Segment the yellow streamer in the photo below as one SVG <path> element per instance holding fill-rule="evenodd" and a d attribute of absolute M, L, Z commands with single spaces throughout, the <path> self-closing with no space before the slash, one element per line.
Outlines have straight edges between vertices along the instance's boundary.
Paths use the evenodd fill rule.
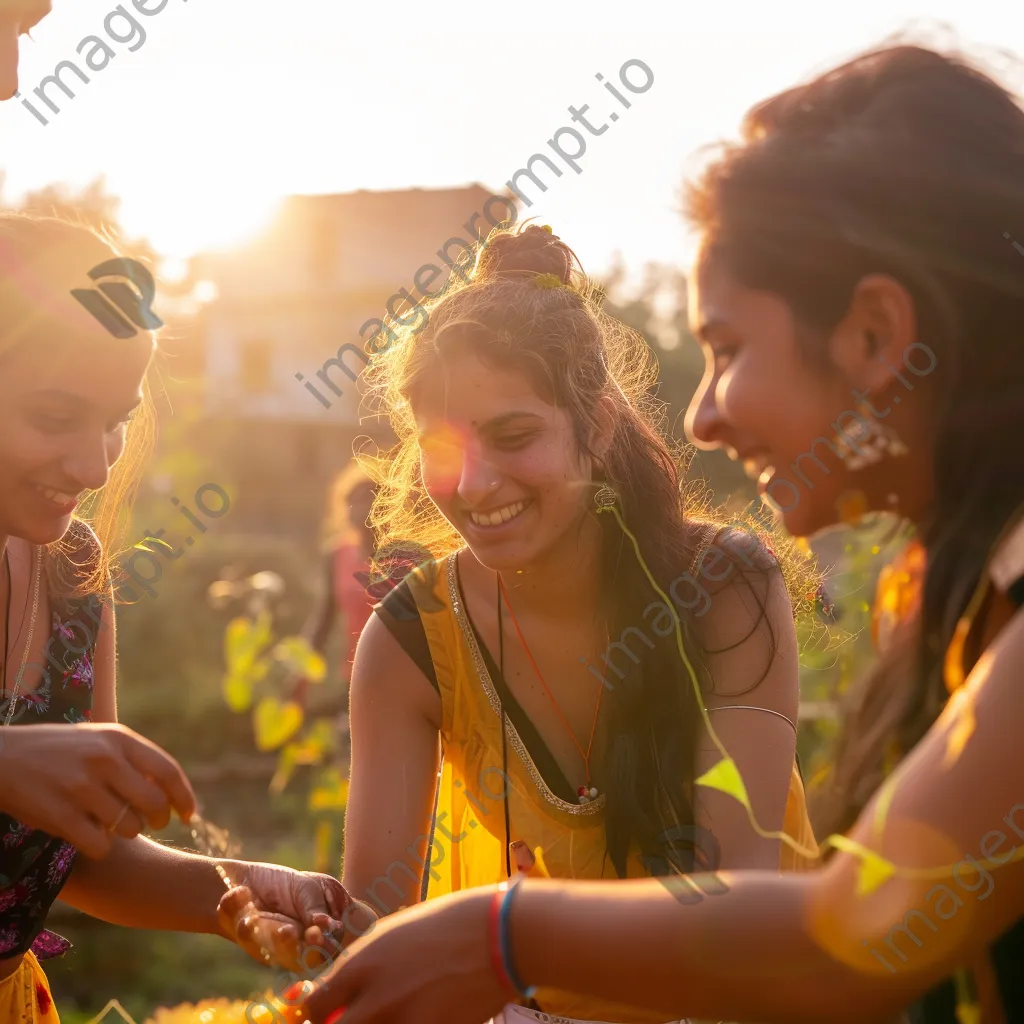
<path fill-rule="evenodd" d="M 858 875 L 857 892 L 858 896 L 866 896 L 875 891 L 896 873 L 895 865 L 885 858 L 845 836 L 830 836 L 831 844 L 837 849 L 859 858 L 861 863 Z"/>
<path fill-rule="evenodd" d="M 695 780 L 695 784 L 718 789 L 732 796 L 749 810 L 750 805 L 744 782 L 734 761 L 727 757 Z"/>

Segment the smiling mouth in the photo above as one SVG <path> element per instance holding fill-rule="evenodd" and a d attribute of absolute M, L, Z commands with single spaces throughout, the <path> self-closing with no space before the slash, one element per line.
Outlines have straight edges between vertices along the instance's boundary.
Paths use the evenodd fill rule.
<path fill-rule="evenodd" d="M 519 501 L 490 512 L 478 512 L 470 511 L 468 514 L 472 522 L 478 527 L 493 527 L 506 523 L 519 516 L 530 503 L 525 501 Z"/>
<path fill-rule="evenodd" d="M 78 499 L 76 495 L 72 495 L 39 485 L 33 485 L 36 491 L 48 500 L 58 505 L 64 506 L 76 504 Z"/>

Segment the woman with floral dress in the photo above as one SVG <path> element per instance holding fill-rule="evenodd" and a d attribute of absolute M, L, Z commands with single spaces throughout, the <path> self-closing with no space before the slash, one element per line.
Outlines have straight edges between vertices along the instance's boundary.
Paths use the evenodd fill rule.
<path fill-rule="evenodd" d="M 76 297 L 90 287 L 89 270 L 118 256 L 92 231 L 57 221 L 6 214 L 0 217 L 0 639 L 0 1008 L 0 1021 L 56 1021 L 41 961 L 65 952 L 69 944 L 43 926 L 56 897 L 89 914 L 125 926 L 216 933 L 236 941 L 258 958 L 290 961 L 301 939 L 320 941 L 346 904 L 335 879 L 268 865 L 200 857 L 151 842 L 139 833 L 167 825 L 173 808 L 186 821 L 195 811 L 195 798 L 177 762 L 152 744 L 116 723 L 115 634 L 108 558 L 138 469 L 148 409 L 145 379 L 155 343 L 149 330 L 116 339 Z M 110 275 L 126 278 L 120 298 L 147 291 L 144 268 L 128 261 L 116 265 Z M 237 912 L 250 901 L 271 916 L 252 929 Z M 82 498 L 88 499 L 92 528 L 74 515 Z"/>

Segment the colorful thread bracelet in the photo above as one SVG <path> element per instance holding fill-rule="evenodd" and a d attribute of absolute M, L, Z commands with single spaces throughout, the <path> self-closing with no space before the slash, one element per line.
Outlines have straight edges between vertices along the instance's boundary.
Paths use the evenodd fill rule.
<path fill-rule="evenodd" d="M 515 969 L 511 951 L 510 916 L 512 902 L 516 891 L 521 883 L 521 880 L 509 884 L 501 900 L 499 911 L 499 946 L 504 972 L 518 995 L 527 1000 L 532 1000 L 536 992 L 536 986 L 525 986 L 521 981 Z"/>
<path fill-rule="evenodd" d="M 506 891 L 508 887 L 507 883 L 503 881 L 495 892 L 490 905 L 488 927 L 489 945 L 489 952 L 492 968 L 504 989 L 514 997 L 518 997 L 519 992 L 506 970 L 502 946 L 500 916 L 501 909 Z"/>

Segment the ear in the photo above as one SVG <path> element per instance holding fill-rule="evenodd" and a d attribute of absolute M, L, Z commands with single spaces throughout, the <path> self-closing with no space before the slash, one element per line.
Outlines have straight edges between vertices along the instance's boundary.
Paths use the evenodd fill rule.
<path fill-rule="evenodd" d="M 594 423 L 589 440 L 589 447 L 595 461 L 602 462 L 612 442 L 617 418 L 614 401 L 608 396 L 603 396 L 596 404 L 594 410 Z"/>
<path fill-rule="evenodd" d="M 904 352 L 918 340 L 916 312 L 913 299 L 905 287 L 895 279 L 885 274 L 869 274 L 860 280 L 854 290 L 847 314 L 833 333 L 830 342 L 830 352 L 833 363 L 854 386 L 872 395 L 884 393 L 904 366 Z"/>

